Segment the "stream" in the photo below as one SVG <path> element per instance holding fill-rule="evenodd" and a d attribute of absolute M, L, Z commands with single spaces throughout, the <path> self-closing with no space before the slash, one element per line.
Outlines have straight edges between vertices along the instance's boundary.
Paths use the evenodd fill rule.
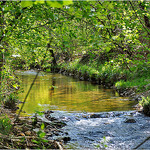
<path fill-rule="evenodd" d="M 139 113 L 134 110 L 134 106 L 138 103 L 127 97 L 119 97 L 119 94 L 115 90 L 111 89 L 106 89 L 99 85 L 94 85 L 87 81 L 80 81 L 71 77 L 65 76 L 60 74 L 52 73 L 40 73 L 32 89 L 23 109 L 24 115 L 31 115 L 37 111 L 43 111 L 52 110 L 54 113 L 51 114 L 51 116 L 57 118 L 61 121 L 65 122 L 66 126 L 62 128 L 63 132 L 56 135 L 58 136 L 49 137 L 49 139 L 56 139 L 64 137 L 69 139 L 65 147 L 68 149 L 92 149 L 96 148 L 117 149 L 132 149 L 142 142 L 146 137 L 150 136 L 150 117 L 146 117 L 142 114 Z M 31 70 L 29 71 L 17 71 L 16 73 L 19 77 L 22 82 L 22 86 L 25 92 L 19 94 L 19 98 L 22 102 L 36 74 L 37 71 Z M 150 142 L 146 141 L 140 148 L 145 148 L 150 147 Z M 47 121 L 45 117 L 44 119 Z"/>

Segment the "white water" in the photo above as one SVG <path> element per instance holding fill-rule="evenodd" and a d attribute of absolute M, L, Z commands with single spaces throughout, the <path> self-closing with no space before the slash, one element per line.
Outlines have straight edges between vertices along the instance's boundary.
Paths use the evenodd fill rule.
<path fill-rule="evenodd" d="M 55 116 L 54 117 L 58 118 L 68 124 L 66 125 L 68 126 L 63 127 L 63 131 L 68 133 L 68 135 L 63 134 L 59 137 L 66 136 L 71 138 L 71 140 L 66 145 L 67 150 L 68 149 L 85 149 L 104 148 L 106 144 L 107 145 L 106 149 L 132 149 L 134 148 L 150 135 L 150 117 L 146 117 L 142 114 L 139 113 L 135 111 L 117 112 L 111 112 L 97 113 L 98 117 L 99 118 L 90 118 L 92 117 L 91 113 L 72 113 L 57 111 L 51 115 Z M 146 141 L 140 148 L 150 148 L 150 141 Z M 126 118 L 127 119 L 133 119 L 137 122 L 133 123 L 125 123 Z"/>

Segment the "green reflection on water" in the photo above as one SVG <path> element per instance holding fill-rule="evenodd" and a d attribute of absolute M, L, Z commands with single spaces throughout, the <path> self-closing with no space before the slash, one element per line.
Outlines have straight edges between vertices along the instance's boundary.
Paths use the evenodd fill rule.
<path fill-rule="evenodd" d="M 119 97 L 117 93 L 114 91 L 110 89 L 106 89 L 102 88 L 98 85 L 93 85 L 89 82 L 83 81 L 79 81 L 70 77 L 64 76 L 60 74 L 45 74 L 44 76 L 40 75 L 37 79 L 31 91 L 26 103 L 24 107 L 24 111 L 28 113 L 28 114 L 33 113 L 37 110 L 41 111 L 46 110 L 61 110 L 70 111 L 91 112 L 116 111 L 120 111 L 133 110 L 132 106 L 136 104 L 134 101 L 131 101 L 127 98 Z M 24 92 L 19 95 L 20 100 L 24 101 L 23 100 L 35 76 L 35 72 L 32 72 L 28 71 L 27 73 L 19 72 L 18 73 L 22 81 L 22 87 L 24 88 Z"/>

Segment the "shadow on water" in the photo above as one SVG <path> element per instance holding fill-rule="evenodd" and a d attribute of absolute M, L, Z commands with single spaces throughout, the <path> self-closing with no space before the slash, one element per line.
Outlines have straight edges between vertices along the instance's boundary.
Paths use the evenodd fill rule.
<path fill-rule="evenodd" d="M 46 110 L 61 110 L 66 111 L 89 112 L 93 112 L 122 111 L 133 110 L 133 105 L 137 104 L 126 97 L 119 97 L 117 92 L 111 89 L 105 89 L 98 85 L 94 85 L 87 81 L 78 81 L 78 80 L 71 77 L 64 76 L 60 74 L 46 73 L 41 73 L 38 77 L 30 93 L 26 103 L 24 107 L 24 111 L 28 114 L 33 113 L 37 110 L 41 111 Z M 17 73 L 22 81 L 22 86 L 24 90 L 24 92 L 19 95 L 20 100 L 23 100 L 30 86 L 36 73 L 35 71 L 17 71 Z"/>

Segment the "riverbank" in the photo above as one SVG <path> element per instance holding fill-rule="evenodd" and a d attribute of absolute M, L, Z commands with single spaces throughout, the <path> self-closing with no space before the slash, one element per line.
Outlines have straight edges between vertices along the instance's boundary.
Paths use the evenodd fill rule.
<path fill-rule="evenodd" d="M 77 59 L 71 62 L 59 64 L 54 71 L 57 72 L 61 73 L 68 76 L 71 76 L 78 79 L 92 82 L 93 84 L 97 84 L 102 85 L 107 88 L 112 88 L 116 90 L 120 95 L 121 96 L 126 96 L 130 97 L 134 100 L 138 101 L 142 99 L 142 97 L 149 97 L 150 95 L 150 68 L 147 66 L 143 67 L 141 65 L 139 69 L 133 66 L 129 69 L 123 68 L 119 65 L 116 64 L 112 62 L 107 62 L 103 64 L 98 64 L 98 62 L 88 63 L 83 64 L 82 61 L 82 57 L 81 59 Z"/>
<path fill-rule="evenodd" d="M 23 138 L 27 139 L 25 142 L 21 142 L 19 142 L 23 144 L 18 146 L 22 147 L 21 146 L 29 147 L 33 148 L 33 146 L 38 146 L 34 148 L 40 148 L 41 144 L 45 146 L 47 149 L 50 145 L 46 145 L 44 144 L 45 140 L 43 137 L 47 137 L 46 139 L 49 139 L 48 142 L 52 146 L 56 146 L 57 149 L 58 148 L 63 147 L 60 143 L 67 141 L 73 141 L 73 140 L 72 136 L 68 135 L 68 133 L 64 131 L 65 127 L 67 130 L 68 126 L 66 126 L 68 122 L 69 121 L 66 121 L 66 120 L 68 116 L 64 116 L 62 117 L 60 113 L 58 116 L 56 111 L 55 113 L 53 113 L 50 110 L 49 112 L 45 112 L 42 117 L 37 113 L 38 117 L 37 121 L 35 116 L 31 118 L 27 117 L 25 118 L 21 117 L 21 122 L 17 122 L 15 129 L 17 128 L 17 131 L 15 130 L 16 135 L 12 135 L 14 136 Z M 111 124 L 111 128 L 116 131 L 115 126 L 115 124 L 109 123 L 109 120 L 117 120 L 121 119 L 121 125 L 127 125 L 128 127 L 127 123 L 132 123 L 139 122 L 138 116 L 136 115 L 136 112 L 132 112 L 128 114 L 120 112 L 116 115 L 116 113 L 111 112 L 109 113 L 104 113 L 98 114 L 100 113 L 86 114 L 81 114 L 81 119 L 79 114 L 79 117 L 78 114 L 74 114 L 75 116 L 75 120 L 76 120 L 75 124 L 81 122 L 81 124 L 85 122 L 89 123 L 98 121 L 98 125 L 101 122 L 99 122 L 97 118 L 101 119 L 103 118 L 107 118 L 108 120 L 104 119 L 104 125 Z M 98 146 L 97 147 L 101 146 L 101 141 L 100 144 L 97 140 L 97 145 L 94 146 L 93 143 L 95 143 L 94 137 L 90 138 L 90 135 L 93 135 L 98 134 L 97 131 L 92 134 L 91 133 L 90 128 L 91 130 L 90 126 L 87 126 L 87 130 L 86 132 L 90 134 L 88 135 L 91 140 L 90 143 L 92 143 L 91 148 Z M 106 136 L 110 136 L 113 140 L 113 135 L 108 135 L 102 132 L 102 133 L 100 137 L 102 138 L 98 140 L 102 140 Z M 144 119 L 148 119 L 142 113 L 141 115 L 141 119 L 142 117 L 145 123 L 150 121 Z M 144 135 L 139 141 L 139 143 L 148 137 Z M 113 141 L 112 139 L 111 142 L 106 144 L 106 145 L 114 147 L 115 146 L 110 143 Z M 77 138 L 78 136 L 82 137 L 82 130 L 81 133 L 77 133 Z M 134 113 L 134 118 L 131 117 L 127 118 L 125 117 L 132 115 Z M 54 117 L 50 115 L 55 114 L 56 113 L 56 115 L 60 118 Z M 118 139 L 116 142 L 115 140 L 115 145 L 120 142 Z M 32 142 L 31 140 L 27 140 L 31 137 L 33 137 Z M 139 127 L 139 123 L 137 123 L 136 125 L 138 129 Z M 56 137 L 55 141 L 54 139 L 53 141 L 52 137 Z M 142 131 L 147 132 L 148 132 L 147 129 Z M 121 146 L 125 146 L 126 144 L 123 145 L 124 141 Z M 9 139 L 10 139 L 9 136 L 5 136 Z M 28 141 L 30 144 L 27 144 L 26 141 Z M 134 147 L 136 146 L 136 142 L 133 146 Z M 16 116 L 12 116 L 13 119 Z M 68 119 L 72 121 L 72 118 Z M 63 136 L 65 132 L 66 136 Z M 11 141 L 7 141 L 8 144 Z M 37 124 L 34 126 L 35 122 Z M 61 130 L 62 126 L 64 128 Z M 7 143 L 3 141 L 4 144 Z M 97 125 L 94 125 L 94 127 L 97 126 Z M 28 131 L 32 131 L 33 132 L 28 132 Z M 51 148 L 55 148 L 56 147 L 51 147 Z M 113 116 L 110 114 L 114 114 Z M 65 121 L 65 125 L 63 121 Z M 95 83 L 94 80 L 93 83 Z M 11 116 L 8 117 L 11 118 Z M 38 137 L 41 136 L 41 138 Z M 15 138 L 13 139 L 12 137 L 13 141 Z M 21 141 L 19 138 L 18 142 L 19 140 Z M 117 116 L 122 116 L 120 117 Z M 55 125 L 57 124 L 58 126 Z M 25 125 L 25 130 L 24 128 Z M 78 125 L 77 128 L 78 130 Z M 122 129 L 125 130 L 127 129 Z M 128 140 L 127 143 L 129 142 Z M 7 145 L 2 145 L 5 146 Z M 88 144 L 87 147 L 88 149 Z M 12 147 L 7 147 L 10 148 Z"/>
<path fill-rule="evenodd" d="M 143 149 L 147 149 L 150 145 L 149 136 L 150 138 L 149 126 L 150 118 L 145 116 L 137 111 L 124 111 L 93 113 L 82 113 L 74 112 L 56 111 L 52 111 L 38 112 L 37 116 L 27 117 L 20 117 L 20 120 L 14 124 L 16 114 L 6 109 L 1 109 L 1 112 L 7 114 L 11 121 L 12 125 L 11 132 L 10 130 L 9 135 L 3 135 L 2 133 L 0 137 L 1 141 L 1 149 L 11 149 L 13 148 L 17 149 L 19 148 L 23 149 L 27 148 L 32 149 L 61 149 L 59 150 L 68 149 L 109 149 L 132 149 L 136 148 Z M 5 132 L 8 125 L 8 123 L 5 127 Z"/>
<path fill-rule="evenodd" d="M 60 132 L 62 127 L 66 124 L 57 120 L 59 119 L 54 118 L 50 118 L 50 113 L 52 113 L 52 111 L 43 112 L 40 112 L 34 116 L 26 116 L 28 117 L 21 116 L 20 115 L 19 120 L 16 121 L 16 116 L 17 116 L 16 112 L 12 111 L 9 109 L 3 108 L 1 105 L 0 109 L 1 113 L 0 122 L 0 148 L 3 149 L 59 149 L 63 150 L 63 139 L 60 141 L 52 140 L 48 140 L 47 137 L 56 135 Z M 40 118 L 41 113 L 44 116 L 41 118 L 48 118 L 47 121 Z"/>

